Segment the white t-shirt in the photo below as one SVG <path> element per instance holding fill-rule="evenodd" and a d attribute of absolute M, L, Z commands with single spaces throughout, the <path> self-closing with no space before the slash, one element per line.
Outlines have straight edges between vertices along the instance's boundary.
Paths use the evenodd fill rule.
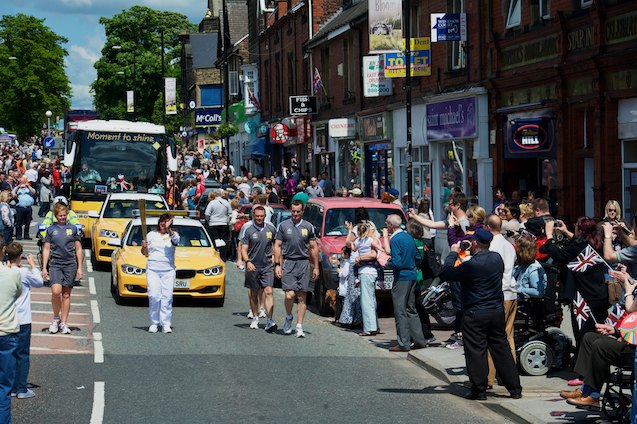
<path fill-rule="evenodd" d="M 30 289 L 32 287 L 38 288 L 43 286 L 43 279 L 40 270 L 36 269 L 30 269 L 21 267 L 19 269 L 22 281 L 22 292 L 16 303 L 19 325 L 31 324 L 32 322 L 31 302 Z"/>
<path fill-rule="evenodd" d="M 148 254 L 148 260 L 147 269 L 151 269 L 155 271 L 167 271 L 175 269 L 175 249 L 179 242 L 180 238 L 179 234 L 175 231 L 171 237 L 169 234 L 161 234 L 157 231 L 152 231 L 147 234 Z"/>

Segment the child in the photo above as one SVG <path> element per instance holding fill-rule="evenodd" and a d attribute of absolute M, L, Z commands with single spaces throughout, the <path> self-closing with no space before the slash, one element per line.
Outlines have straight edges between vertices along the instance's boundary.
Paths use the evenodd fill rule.
<path fill-rule="evenodd" d="M 357 225 L 357 234 L 358 236 L 352 245 L 351 250 L 358 253 L 359 258 L 370 253 L 375 242 L 375 241 L 371 236 L 375 230 L 371 223 L 367 221 L 363 221 Z M 355 284 L 357 287 L 360 283 L 360 279 L 358 277 L 358 272 L 360 268 L 364 266 L 375 265 L 376 261 L 375 259 L 373 260 L 359 260 L 354 267 Z M 377 242 L 376 250 L 380 250 L 380 247 Z"/>
<path fill-rule="evenodd" d="M 38 288 L 43 286 L 43 279 L 40 271 L 36 266 L 33 256 L 29 254 L 26 259 L 32 269 L 21 268 L 23 248 L 20 243 L 13 242 L 8 244 L 6 250 L 11 267 L 18 268 L 21 274 L 23 287 L 22 292 L 17 301 L 18 318 L 20 326 L 20 330 L 18 336 L 18 344 L 14 354 L 16 358 L 16 373 L 11 395 L 21 399 L 31 398 L 35 396 L 35 393 L 27 387 L 27 381 L 30 365 L 30 349 L 31 327 L 32 320 L 30 288 L 34 287 Z"/>
<path fill-rule="evenodd" d="M 547 277 L 544 269 L 536 259 L 536 241 L 530 237 L 523 236 L 518 238 L 516 242 L 517 264 L 513 271 L 513 276 L 517 283 L 517 291 L 520 297 L 529 298 L 543 298 L 545 293 L 547 282 Z"/>
<path fill-rule="evenodd" d="M 335 311 L 335 320 L 338 321 L 343 304 L 344 299 L 347 293 L 347 289 L 348 281 L 350 270 L 350 262 L 351 248 L 344 246 L 341 252 L 341 258 L 338 263 L 337 270 L 339 281 L 336 306 Z"/>

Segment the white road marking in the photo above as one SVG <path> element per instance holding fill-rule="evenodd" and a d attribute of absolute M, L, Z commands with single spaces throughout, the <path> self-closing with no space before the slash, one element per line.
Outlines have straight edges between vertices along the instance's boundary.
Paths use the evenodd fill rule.
<path fill-rule="evenodd" d="M 86 264 L 87 272 L 91 273 L 94 272 L 91 261 L 88 259 L 87 258 Z"/>
<path fill-rule="evenodd" d="M 105 382 L 94 382 L 94 395 L 92 412 L 90 422 L 90 424 L 101 424 L 103 421 L 104 412 L 105 404 Z"/>
<path fill-rule="evenodd" d="M 34 301 L 32 300 L 31 304 L 38 304 L 49 305 L 52 303 L 49 301 Z M 77 303 L 73 302 L 72 305 L 75 306 L 87 306 L 87 304 L 85 303 Z"/>
<path fill-rule="evenodd" d="M 32 310 L 32 313 L 35 314 L 42 314 L 51 315 L 51 311 L 42 311 Z M 70 312 L 69 315 L 87 316 L 88 314 L 89 313 L 79 312 Z"/>
<path fill-rule="evenodd" d="M 88 277 L 89 288 L 89 292 L 91 295 L 95 295 L 96 294 L 96 290 L 94 277 Z"/>
<path fill-rule="evenodd" d="M 94 334 L 93 332 L 94 342 L 94 362 L 97 363 L 104 363 L 104 352 L 102 340 L 102 334 L 99 332 L 95 332 Z"/>
<path fill-rule="evenodd" d="M 97 300 L 91 300 L 91 309 L 93 317 L 93 322 L 97 324 L 101 322 L 100 314 Z"/>
<path fill-rule="evenodd" d="M 57 352 L 75 354 L 85 354 L 89 352 L 84 350 L 66 349 L 49 348 L 45 347 L 37 347 L 31 346 L 29 350 L 36 351 Z"/>
<path fill-rule="evenodd" d="M 85 256 L 90 256 L 91 252 L 90 249 L 84 249 L 84 252 Z"/>
<path fill-rule="evenodd" d="M 45 291 L 31 291 L 32 298 L 34 296 L 45 296 L 48 298 L 52 297 L 51 296 L 51 292 Z M 88 297 L 88 293 L 73 293 L 72 298 L 74 299 L 82 297 Z M 72 304 L 75 305 L 75 303 Z"/>
<path fill-rule="evenodd" d="M 59 333 L 53 334 L 46 332 L 44 333 L 32 333 L 32 337 L 46 337 L 44 338 L 53 337 L 58 337 L 70 339 L 86 340 L 90 340 L 91 338 L 92 337 L 84 336 L 77 336 Z M 70 327 L 74 326 L 71 323 Z"/>
<path fill-rule="evenodd" d="M 49 321 L 45 322 L 43 321 L 32 321 L 32 325 L 49 325 L 52 323 Z M 71 327 L 76 326 L 88 326 L 93 324 L 83 323 L 69 323 L 67 324 Z"/>

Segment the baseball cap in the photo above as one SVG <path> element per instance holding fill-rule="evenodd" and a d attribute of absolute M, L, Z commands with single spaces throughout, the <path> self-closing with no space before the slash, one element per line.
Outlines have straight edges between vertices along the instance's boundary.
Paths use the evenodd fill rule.
<path fill-rule="evenodd" d="M 483 228 L 478 228 L 480 229 L 475 230 L 474 234 L 471 235 L 471 239 L 473 239 L 479 242 L 479 243 L 487 245 L 488 244 L 492 241 L 493 237 L 492 233 L 489 231 Z"/>
<path fill-rule="evenodd" d="M 388 191 L 389 195 L 391 195 L 393 197 L 398 197 L 400 193 L 399 192 L 398 190 L 394 188 L 390 188 Z"/>

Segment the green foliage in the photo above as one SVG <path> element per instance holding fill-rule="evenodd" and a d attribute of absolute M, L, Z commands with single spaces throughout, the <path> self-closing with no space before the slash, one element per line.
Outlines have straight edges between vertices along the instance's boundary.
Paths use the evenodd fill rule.
<path fill-rule="evenodd" d="M 97 71 L 97 78 L 91 86 L 95 96 L 95 106 L 103 119 L 126 119 L 162 123 L 164 118 L 169 130 L 173 132 L 179 128 L 180 118 L 170 115 L 163 118 L 163 107 L 162 102 L 163 82 L 161 56 L 161 33 L 164 32 L 165 70 L 165 77 L 177 77 L 177 99 L 181 99 L 180 68 L 179 63 L 171 64 L 171 60 L 180 58 L 180 47 L 179 32 L 184 31 L 195 31 L 195 26 L 187 21 L 186 16 L 177 13 L 160 11 L 140 6 L 134 6 L 110 18 L 102 17 L 99 22 L 104 26 L 107 39 L 102 52 L 102 56 L 94 65 Z M 129 89 L 135 91 L 135 113 L 126 113 L 126 93 Z M 119 45 L 119 49 L 112 48 Z"/>
<path fill-rule="evenodd" d="M 225 122 L 220 124 L 217 129 L 214 135 L 215 139 L 223 139 L 227 137 L 231 137 L 238 133 L 238 125 L 234 122 Z"/>
<path fill-rule="evenodd" d="M 39 134 L 47 119 L 44 112 L 51 110 L 53 114 L 52 119 L 63 114 L 70 106 L 71 87 L 64 68 L 64 58 L 68 53 L 62 46 L 67 43 L 67 39 L 54 33 L 44 24 L 44 20 L 22 14 L 14 15 L 4 15 L 0 20 L 0 126 L 15 129 L 19 138 Z"/>

